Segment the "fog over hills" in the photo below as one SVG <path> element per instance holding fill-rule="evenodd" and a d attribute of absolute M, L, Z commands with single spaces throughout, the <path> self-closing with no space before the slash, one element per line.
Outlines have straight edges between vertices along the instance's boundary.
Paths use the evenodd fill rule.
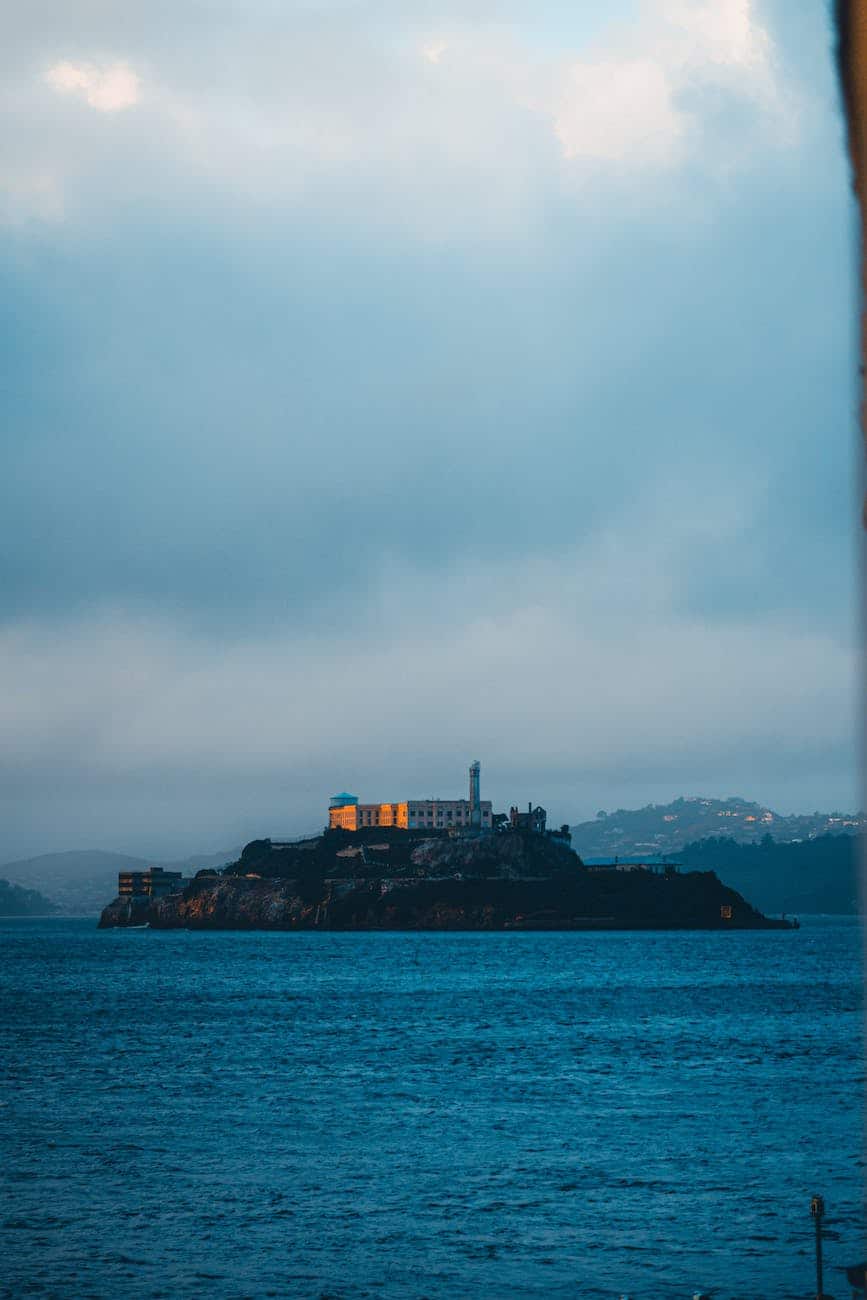
<path fill-rule="evenodd" d="M 151 865 L 159 865 L 191 875 L 200 868 L 221 866 L 239 857 L 240 847 L 217 853 L 193 855 L 180 861 L 158 862 L 125 854 L 94 850 L 82 850 L 48 854 L 0 865 L 0 874 L 12 883 L 38 890 L 67 914 L 98 914 L 101 908 L 117 894 L 117 873 L 123 870 L 142 870 Z"/>
<path fill-rule="evenodd" d="M 857 900 L 855 845 L 827 845 L 828 837 L 848 839 L 867 831 L 867 818 L 863 813 L 817 812 L 785 816 L 743 798 L 716 799 L 693 796 L 632 810 L 600 811 L 595 819 L 572 827 L 573 848 L 584 859 L 619 856 L 623 858 L 676 856 L 685 868 L 716 870 L 724 881 L 739 890 L 764 911 L 853 911 Z M 240 857 L 240 845 L 215 853 L 194 854 L 180 860 L 161 860 L 99 850 L 79 850 L 46 854 L 0 865 L 0 875 L 14 884 L 37 890 L 66 914 L 97 914 L 116 894 L 117 872 L 159 865 L 191 875 L 201 868 L 221 866 Z M 755 852 L 745 855 L 736 849 L 753 846 Z M 787 848 L 802 850 L 794 855 Z"/>
<path fill-rule="evenodd" d="M 736 797 L 723 800 L 700 797 L 682 797 L 663 805 L 651 805 L 635 810 L 601 811 L 594 820 L 572 827 L 574 849 L 585 859 L 619 857 L 623 859 L 671 857 L 686 870 L 714 870 L 721 879 L 766 913 L 855 913 L 859 908 L 859 870 L 867 821 L 863 813 L 814 813 L 783 816 L 764 806 Z"/>
<path fill-rule="evenodd" d="M 777 844 L 802 842 L 826 835 L 851 835 L 863 832 L 867 827 L 866 814 L 841 812 L 782 815 L 762 805 L 737 797 L 718 799 L 691 796 L 678 798 L 667 804 L 653 804 L 634 810 L 600 811 L 595 819 L 572 827 L 573 847 L 582 857 L 607 856 L 663 855 L 676 853 L 688 843 L 721 836 L 742 844 L 760 843 L 769 834 Z"/>
<path fill-rule="evenodd" d="M 41 894 L 35 890 L 27 889 L 0 878 L 0 917 L 33 917 L 49 915 L 57 909 Z"/>

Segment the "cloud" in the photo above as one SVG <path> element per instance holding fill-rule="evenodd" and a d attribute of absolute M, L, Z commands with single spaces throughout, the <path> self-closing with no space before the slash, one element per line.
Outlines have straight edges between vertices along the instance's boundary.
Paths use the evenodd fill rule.
<path fill-rule="evenodd" d="M 759 78 L 768 76 L 770 35 L 757 19 L 754 0 L 660 0 L 658 12 L 674 32 L 679 32 L 686 43 L 680 50 L 680 57 L 685 62 L 705 63 L 709 62 L 738 67 Z"/>
<path fill-rule="evenodd" d="M 3 810 L 7 837 L 18 833 L 20 789 L 39 772 L 50 773 L 52 790 L 113 790 L 100 825 L 100 835 L 118 844 L 147 841 L 142 814 L 159 791 L 164 829 L 184 826 L 194 793 L 201 838 L 301 831 L 317 824 L 330 790 L 346 786 L 374 799 L 460 788 L 467 758 L 482 755 L 490 795 L 504 805 L 543 785 L 545 801 L 557 821 L 590 814 L 606 786 L 624 796 L 653 780 L 673 794 L 705 782 L 727 790 L 759 772 L 755 797 L 837 801 L 821 775 L 850 738 L 856 654 L 827 635 L 776 617 L 714 626 L 673 610 L 664 553 L 640 557 L 615 543 L 506 570 L 475 565 L 461 578 L 427 580 L 422 602 L 414 592 L 418 577 L 395 574 L 368 595 L 367 617 L 345 616 L 342 636 L 299 638 L 289 629 L 204 637 L 157 616 L 135 617 L 118 610 L 46 627 L 35 621 L 8 625 L 0 633 L 0 672 L 17 686 L 0 705 L 0 766 L 8 807 Z M 241 827 L 239 820 L 253 807 L 260 824 Z"/>
<path fill-rule="evenodd" d="M 616 162 L 637 160 L 654 163 L 674 162 L 682 148 L 685 131 L 683 119 L 676 109 L 672 90 L 663 68 L 646 58 L 620 61 L 605 61 L 594 64 L 577 63 L 571 67 L 554 121 L 554 128 L 566 159 L 603 159 Z"/>
<path fill-rule="evenodd" d="M 20 165 L 0 168 L 0 222 L 12 226 L 25 225 L 34 218 L 41 222 L 52 223 L 61 220 L 64 214 L 64 201 L 62 185 L 56 172 L 29 165 L 23 160 Z"/>
<path fill-rule="evenodd" d="M 55 63 L 45 74 L 45 81 L 58 93 L 73 94 L 84 99 L 89 106 L 102 112 L 117 112 L 128 108 L 138 103 L 140 95 L 139 77 L 126 63 L 120 62 L 101 68 L 91 64 L 76 64 L 66 61 Z"/>
<path fill-rule="evenodd" d="M 751 0 L 660 0 L 647 8 L 644 21 L 602 44 L 592 55 L 571 63 L 554 112 L 554 129 L 567 160 L 590 160 L 669 167 L 698 156 L 706 168 L 714 166 L 714 149 L 708 147 L 712 121 L 705 120 L 716 94 L 723 93 L 731 101 L 751 104 L 752 129 L 737 141 L 737 153 L 748 158 L 754 152 L 756 131 L 779 120 L 783 91 L 770 61 L 770 36 L 757 20 Z M 791 97 L 786 104 L 787 135 L 791 141 L 793 127 Z M 731 147 L 724 148 L 722 163 L 731 166 Z"/>
<path fill-rule="evenodd" d="M 433 41 L 425 46 L 423 50 L 423 56 L 427 62 L 434 64 L 438 64 L 448 49 L 448 43 L 444 41 Z"/>
<path fill-rule="evenodd" d="M 413 231 L 424 240 L 461 236 L 511 238 L 544 223 L 548 195 L 563 191 L 582 204 L 611 176 L 627 189 L 639 183 L 631 168 L 658 170 L 665 184 L 687 164 L 713 174 L 750 163 L 769 131 L 793 139 L 797 114 L 769 36 L 747 0 L 653 0 L 633 25 L 598 22 L 591 37 L 539 48 L 530 19 L 515 10 L 502 22 L 454 17 L 436 31 L 420 31 L 416 21 L 394 14 L 391 25 L 349 20 L 326 29 L 313 11 L 282 21 L 214 23 L 192 49 L 193 29 L 181 24 L 176 48 L 145 46 L 133 56 L 149 68 L 146 97 L 132 62 L 58 61 L 40 79 L 58 95 L 77 97 L 104 114 L 138 107 L 125 124 L 124 150 L 111 151 L 76 114 L 47 119 L 43 107 L 7 91 L 8 114 L 34 168 L 50 179 L 71 219 L 117 187 L 121 176 L 129 193 L 147 189 L 277 208 L 326 201 L 353 204 L 358 222 Z M 749 114 L 749 129 L 730 129 L 739 112 Z M 38 192 L 33 195 L 36 216 L 46 208 Z"/>
<path fill-rule="evenodd" d="M 848 803 L 852 786 L 849 595 L 853 586 L 848 185 L 823 10 L 771 27 L 774 9 L 741 3 L 649 3 L 628 27 L 613 7 L 447 0 L 424 23 L 397 0 L 326 13 L 324 4 L 212 7 L 206 25 L 185 5 L 157 18 L 153 4 L 96 5 L 40 0 L 38 23 L 20 6 L 18 46 L 0 51 L 7 234 L 0 252 L 4 349 L 3 605 L 0 738 L 8 857 L 75 840 L 147 848 L 152 829 L 225 843 L 315 825 L 332 782 L 368 793 L 462 789 L 465 760 L 481 755 L 492 796 L 542 798 L 558 818 L 692 789 L 746 793 L 785 804 Z M 803 129 L 784 132 L 808 85 L 819 87 Z"/>

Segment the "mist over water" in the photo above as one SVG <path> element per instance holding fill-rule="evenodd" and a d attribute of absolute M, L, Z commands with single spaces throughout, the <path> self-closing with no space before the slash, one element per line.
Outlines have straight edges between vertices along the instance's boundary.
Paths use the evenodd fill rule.
<path fill-rule="evenodd" d="M 720 1298 L 804 1297 L 814 1279 L 809 1197 L 819 1190 L 840 1240 L 826 1244 L 826 1289 L 841 1294 L 836 1266 L 861 1258 L 861 978 L 858 925 L 818 917 L 795 933 L 348 934 L 97 932 L 89 921 L 7 922 L 2 924 L 0 1053 L 7 1079 L 2 1122 L 7 1174 L 0 1232 L 9 1295 L 265 1297 L 629 1296 L 658 1300 L 716 1287 Z"/>

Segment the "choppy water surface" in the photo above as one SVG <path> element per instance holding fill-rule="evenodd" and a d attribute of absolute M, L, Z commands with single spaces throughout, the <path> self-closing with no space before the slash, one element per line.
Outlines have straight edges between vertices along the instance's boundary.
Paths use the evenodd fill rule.
<path fill-rule="evenodd" d="M 716 1287 L 720 1297 L 804 1297 L 813 1283 L 809 1197 L 819 1189 L 840 1240 L 827 1242 L 826 1291 L 848 1294 L 837 1266 L 861 1258 L 861 1096 L 860 945 L 857 925 L 815 921 L 795 934 L 226 934 L 96 931 L 91 921 L 6 922 L 1 928 L 4 1205 L 0 1243 L 5 1294 L 69 1297 L 362 1297 L 685 1296 Z"/>

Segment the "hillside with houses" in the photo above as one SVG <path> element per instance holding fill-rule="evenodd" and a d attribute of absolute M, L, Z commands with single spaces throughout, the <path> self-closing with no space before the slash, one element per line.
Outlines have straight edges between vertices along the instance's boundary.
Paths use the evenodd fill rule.
<path fill-rule="evenodd" d="M 571 827 L 573 848 L 584 858 L 611 856 L 663 856 L 677 854 L 685 845 L 707 839 L 725 838 L 740 844 L 760 844 L 768 835 L 779 845 L 814 840 L 827 835 L 856 835 L 867 829 L 867 817 L 864 813 L 820 812 L 787 815 L 739 797 L 720 799 L 692 796 L 678 798 L 667 804 L 651 804 L 636 810 L 619 809 L 613 812 L 600 811 L 594 819 Z"/>

